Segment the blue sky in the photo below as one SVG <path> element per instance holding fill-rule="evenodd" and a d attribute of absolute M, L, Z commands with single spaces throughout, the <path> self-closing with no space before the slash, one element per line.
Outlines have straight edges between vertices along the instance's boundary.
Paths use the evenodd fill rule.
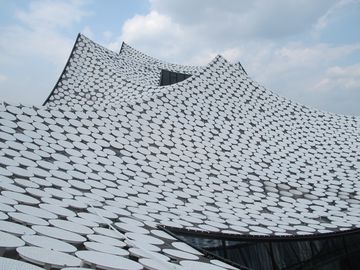
<path fill-rule="evenodd" d="M 232 62 L 240 61 L 251 77 L 267 88 L 300 103 L 323 110 L 348 115 L 360 115 L 360 0 L 299 0 L 295 1 L 281 0 L 255 0 L 251 1 L 231 0 L 220 1 L 214 0 L 107 0 L 103 1 L 97 0 L 0 0 L 0 99 L 12 103 L 18 102 L 29 105 L 40 105 L 51 91 L 66 62 L 76 37 L 80 31 L 95 41 L 113 50 L 118 51 L 123 40 L 150 55 L 175 63 L 204 65 L 217 55 L 221 54 Z"/>

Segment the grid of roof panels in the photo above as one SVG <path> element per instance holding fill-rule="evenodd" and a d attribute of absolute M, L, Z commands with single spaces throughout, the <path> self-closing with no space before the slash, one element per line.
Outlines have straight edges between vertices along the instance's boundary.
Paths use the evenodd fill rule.
<path fill-rule="evenodd" d="M 145 55 L 124 44 L 120 53 L 111 52 L 80 34 L 65 68 L 44 106 L 36 107 L 1 103 L 0 110 L 0 243 L 2 255 L 0 264 L 13 264 L 24 269 L 38 269 L 35 265 L 49 268 L 82 267 L 108 269 L 233 269 L 231 265 L 208 256 L 162 230 L 162 226 L 213 234 L 265 237 L 310 236 L 354 230 L 360 226 L 359 161 L 359 118 L 326 113 L 292 102 L 269 91 L 252 80 L 244 71 L 240 64 L 231 64 L 219 55 L 204 68 L 170 64 Z M 192 75 L 187 80 L 166 86 L 158 86 L 162 69 Z"/>

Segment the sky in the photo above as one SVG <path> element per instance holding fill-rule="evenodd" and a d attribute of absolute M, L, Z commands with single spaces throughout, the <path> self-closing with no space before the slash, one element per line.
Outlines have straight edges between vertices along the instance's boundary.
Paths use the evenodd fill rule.
<path fill-rule="evenodd" d="M 120 0 L 0 0 L 0 100 L 12 103 L 20 103 L 28 105 L 41 105 L 53 88 L 63 69 L 79 31 L 96 42 L 112 50 L 119 51 L 122 41 L 147 54 L 172 63 L 195 65 L 205 65 L 220 53 L 232 63 L 240 62 L 250 77 L 273 92 L 297 102 L 320 110 L 347 115 L 360 115 L 360 0 L 251 0 Z"/>

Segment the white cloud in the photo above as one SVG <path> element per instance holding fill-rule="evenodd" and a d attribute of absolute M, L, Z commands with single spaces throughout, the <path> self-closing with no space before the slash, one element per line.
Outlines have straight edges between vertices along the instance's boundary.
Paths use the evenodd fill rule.
<path fill-rule="evenodd" d="M 161 34 L 166 35 L 170 34 L 170 31 L 173 26 L 174 30 L 175 30 L 173 36 L 175 36 L 178 29 L 178 25 L 172 23 L 171 18 L 165 15 L 162 15 L 155 11 L 151 11 L 148 15 L 143 16 L 137 15 L 124 23 L 123 30 L 123 37 L 130 41 L 134 41 L 134 40 L 147 38 L 147 36 L 151 36 Z"/>
<path fill-rule="evenodd" d="M 164 0 L 152 0 L 152 9 L 160 13 L 169 16 L 176 22 L 186 27 L 193 28 L 203 31 L 213 40 L 220 37 L 235 40 L 239 37 L 280 37 L 297 34 L 309 29 L 315 24 L 320 16 L 327 12 L 336 1 L 334 0 L 325 0 L 311 1 L 301 0 L 297 1 L 277 0 L 261 0 L 247 1 L 229 0 L 225 2 L 214 0 L 174 0 L 170 1 Z"/>
<path fill-rule="evenodd" d="M 360 44 L 356 44 L 337 46 L 330 46 L 327 44 L 320 43 L 312 46 L 307 46 L 295 44 L 288 44 L 287 47 L 281 48 L 278 52 L 279 56 L 284 58 L 291 64 L 299 64 L 307 66 L 312 65 L 317 65 L 320 61 L 322 64 L 331 62 L 339 58 L 352 53 L 355 51 L 360 49 Z"/>
<path fill-rule="evenodd" d="M 81 33 L 91 39 L 94 37 L 94 34 L 92 30 L 89 26 L 85 26 L 81 32 Z"/>
<path fill-rule="evenodd" d="M 247 52 L 241 56 L 241 61 L 250 76 L 268 88 L 280 94 L 305 105 L 328 111 L 345 114 L 360 115 L 358 101 L 360 99 L 360 87 L 359 83 L 360 77 L 359 68 L 359 64 L 351 65 L 337 66 L 337 63 L 360 51 L 360 44 L 337 46 L 332 46 L 325 44 L 305 45 L 307 44 L 285 44 L 281 46 L 270 43 L 268 44 L 257 44 L 248 45 L 242 49 Z"/>
<path fill-rule="evenodd" d="M 112 32 L 108 30 L 109 31 L 104 31 L 102 34 L 103 38 L 108 39 L 112 38 L 113 37 L 113 33 Z"/>
<path fill-rule="evenodd" d="M 122 28 L 122 36 L 108 45 L 110 49 L 117 51 L 120 49 L 122 41 L 128 42 L 130 44 L 138 44 L 138 49 L 146 51 L 155 49 L 163 55 L 163 57 L 171 57 L 179 52 L 179 44 L 173 42 L 175 41 L 180 42 L 184 34 L 183 31 L 179 25 L 173 22 L 169 16 L 160 14 L 155 11 L 153 11 L 144 16 L 140 15 L 137 15 L 125 22 Z"/>
<path fill-rule="evenodd" d="M 89 13 L 83 10 L 84 1 L 77 1 L 73 0 L 65 1 L 52 1 L 47 0 L 43 1 L 30 1 L 28 10 L 17 10 L 15 16 L 18 20 L 16 24 L 11 25 L 1 28 L 0 45 L 2 54 L 7 58 L 11 57 L 12 60 L 17 61 L 22 58 L 36 57 L 40 57 L 44 60 L 55 63 L 59 65 L 65 61 L 73 43 L 73 39 L 65 36 L 62 32 L 63 29 L 69 27 L 74 23 L 89 15 Z"/>
<path fill-rule="evenodd" d="M 324 75 L 320 80 L 314 87 L 314 90 L 319 91 L 329 91 L 334 90 L 341 89 L 349 91 L 358 91 L 360 95 L 360 64 L 354 64 L 346 67 L 334 66 L 327 69 Z"/>
<path fill-rule="evenodd" d="M 246 1 L 230 0 L 225 2 L 213 0 L 200 0 L 196 1 L 184 0 L 151 0 L 151 9 L 148 14 L 135 16 L 126 21 L 122 29 L 122 35 L 116 40 L 109 44 L 110 48 L 119 50 L 122 40 L 151 55 L 168 61 L 186 64 L 207 64 L 216 54 L 221 54 L 232 62 L 240 61 L 249 75 L 271 89 L 275 89 L 279 93 L 297 101 L 327 110 L 342 111 L 333 106 L 335 101 L 329 99 L 329 104 L 322 102 L 314 103 L 312 97 L 315 87 L 322 79 L 327 78 L 325 74 L 329 67 L 336 66 L 338 62 L 349 58 L 360 51 L 360 43 L 336 45 L 330 44 L 317 39 L 311 41 L 313 31 L 320 31 L 326 27 L 328 22 L 340 9 L 349 8 L 350 4 L 360 0 L 324 0 L 318 1 L 302 0 L 298 1 L 276 0 L 262 0 Z M 329 87 L 324 82 L 322 87 Z M 338 88 L 337 93 L 342 92 Z"/>
<path fill-rule="evenodd" d="M 347 7 L 350 5 L 356 7 L 360 2 L 360 0 L 341 0 L 337 2 L 327 10 L 327 12 L 320 17 L 315 25 L 314 29 L 315 33 L 323 29 L 328 26 L 329 22 L 336 16 L 339 10 Z"/>
<path fill-rule="evenodd" d="M 73 40 L 62 35 L 57 32 L 44 29 L 35 29 L 29 30 L 23 27 L 17 26 L 10 26 L 3 32 L 0 38 L 1 56 L 0 64 L 3 60 L 9 65 L 18 65 L 20 58 L 24 60 L 22 64 L 26 64 L 25 60 L 37 57 L 42 61 L 59 65 L 63 64 L 67 57 L 72 45 Z"/>
<path fill-rule="evenodd" d="M 308 82 L 315 76 L 319 76 L 328 66 L 334 65 L 338 61 L 360 50 L 360 43 L 351 45 L 333 46 L 326 44 L 319 44 L 309 45 L 301 43 L 287 43 L 283 45 L 276 45 L 272 43 L 251 44 L 251 43 L 243 47 L 242 51 L 247 52 L 242 55 L 242 59 L 251 74 L 252 74 L 263 81 L 268 81 L 281 80 L 282 77 L 296 73 L 306 75 L 304 74 L 309 74 L 303 79 Z"/>
<path fill-rule="evenodd" d="M 10 72 L 6 83 L 2 85 L 0 99 L 5 99 L 9 101 L 24 101 L 27 103 L 40 104 L 45 99 L 65 64 L 70 52 L 74 41 L 74 37 L 68 37 L 65 33 L 71 26 L 77 23 L 91 13 L 85 11 L 85 1 L 68 0 L 60 1 L 40 0 L 42 1 L 29 1 L 27 9 L 17 10 L 14 15 L 15 23 L 0 28 L 0 66 Z M 25 94 L 29 89 L 30 84 L 32 93 Z"/>
<path fill-rule="evenodd" d="M 0 83 L 6 81 L 7 80 L 7 76 L 3 75 L 5 74 L 0 74 Z"/>
<path fill-rule="evenodd" d="M 40 1 L 34 1 L 30 2 L 28 11 L 18 10 L 15 15 L 22 22 L 28 27 L 33 29 L 46 28 L 54 29 L 59 28 L 68 27 L 77 22 L 81 21 L 82 18 L 90 14 L 89 12 L 83 10 L 83 6 L 86 2 L 82 0 L 70 0 L 66 1 L 52 0 L 42 0 Z"/>
<path fill-rule="evenodd" d="M 233 47 L 235 48 L 231 48 L 224 50 L 225 51 L 221 52 L 221 55 L 227 59 L 228 60 L 234 62 L 238 60 L 241 56 L 243 52 L 240 48 L 239 48 Z"/>
<path fill-rule="evenodd" d="M 236 61 L 243 53 L 241 48 L 254 41 L 268 46 L 269 40 L 284 39 L 311 29 L 324 14 L 336 4 L 336 0 L 306 1 L 267 0 L 245 1 L 230 0 L 225 3 L 214 0 L 200 0 L 196 1 L 184 0 L 175 0 L 171 1 L 161 0 L 151 0 L 151 11 L 145 15 L 137 15 L 125 22 L 122 29 L 122 35 L 117 40 L 110 43 L 109 48 L 118 50 L 123 40 L 142 50 L 151 52 L 158 56 L 179 62 L 197 64 L 199 60 L 209 61 L 209 57 L 221 53 L 230 56 L 230 60 Z M 200 52 L 201 56 L 196 55 Z"/>

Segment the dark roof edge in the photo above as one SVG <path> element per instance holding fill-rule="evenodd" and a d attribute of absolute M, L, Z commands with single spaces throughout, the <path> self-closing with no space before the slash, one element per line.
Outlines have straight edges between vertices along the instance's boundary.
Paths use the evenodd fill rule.
<path fill-rule="evenodd" d="M 71 52 L 65 65 L 62 72 L 61 73 L 55 85 L 49 95 L 43 103 L 42 106 L 45 106 L 47 102 L 48 102 L 50 98 L 53 94 L 59 83 L 65 72 L 66 68 L 67 67 L 69 63 L 72 58 L 76 45 L 77 44 L 79 39 L 81 35 L 81 33 L 79 33 L 72 48 Z"/>
<path fill-rule="evenodd" d="M 320 234 L 295 235 L 244 235 L 225 233 L 214 232 L 200 231 L 195 230 L 172 227 L 162 225 L 160 227 L 175 234 L 187 235 L 191 236 L 192 235 L 197 237 L 229 240 L 248 241 L 298 241 L 315 240 L 328 238 L 346 236 L 344 235 L 360 234 L 360 228 L 351 229 L 344 231 L 332 232 Z"/>
<path fill-rule="evenodd" d="M 242 71 L 247 75 L 248 75 L 244 68 L 240 62 L 240 60 L 238 63 Z"/>
<path fill-rule="evenodd" d="M 122 54 L 121 53 L 125 44 L 124 40 L 121 45 L 121 46 L 120 50 L 118 54 Z"/>

